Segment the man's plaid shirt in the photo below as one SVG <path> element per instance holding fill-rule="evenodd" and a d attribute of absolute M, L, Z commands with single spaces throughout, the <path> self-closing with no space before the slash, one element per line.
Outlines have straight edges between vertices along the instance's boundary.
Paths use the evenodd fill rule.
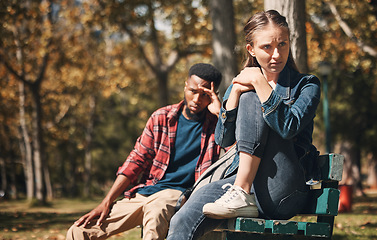
<path fill-rule="evenodd" d="M 169 163 L 171 150 L 174 146 L 180 109 L 182 111 L 184 104 L 183 100 L 179 103 L 161 108 L 154 112 L 149 119 L 144 129 L 142 134 L 137 140 L 134 148 L 121 167 L 119 167 L 117 174 L 122 174 L 126 176 L 130 179 L 132 184 L 137 184 L 133 188 L 125 193 L 125 197 L 132 197 L 135 193 L 135 189 L 145 186 L 156 184 L 164 175 Z M 195 180 L 214 162 L 218 160 L 220 148 L 215 142 L 214 133 L 217 121 L 217 117 L 207 110 L 203 126 L 203 130 L 201 136 L 201 152 L 195 170 Z"/>

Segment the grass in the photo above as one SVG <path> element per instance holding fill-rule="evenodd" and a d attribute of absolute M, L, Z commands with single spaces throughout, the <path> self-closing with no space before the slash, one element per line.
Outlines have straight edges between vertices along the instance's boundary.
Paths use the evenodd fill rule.
<path fill-rule="evenodd" d="M 49 207 L 29 207 L 29 203 L 25 200 L 9 201 L 4 201 L 0 202 L 0 240 L 30 240 L 34 239 L 39 240 L 64 240 L 67 230 L 72 224 L 77 219 L 92 209 L 99 203 L 101 199 L 85 200 L 73 199 L 55 199 Z M 136 239 L 140 240 L 141 228 L 136 228 L 124 233 L 111 237 L 110 240 L 116 240 L 127 239 L 132 240 Z"/>
<path fill-rule="evenodd" d="M 29 207 L 29 203 L 23 200 L 11 201 L 0 201 L 0 240 L 26 240 L 33 239 L 42 240 L 46 239 L 51 240 L 64 240 L 66 232 L 70 225 L 78 218 L 92 209 L 99 203 L 101 199 L 83 200 L 73 199 L 55 199 L 49 207 Z M 341 213 L 335 218 L 334 240 L 368 240 L 377 239 L 377 192 L 370 192 L 364 197 L 355 197 L 352 212 L 346 213 Z M 122 239 L 133 240 L 141 240 L 139 227 L 126 232 L 112 237 L 111 240 L 118 240 Z M 307 217 L 299 217 L 306 221 L 315 221 L 315 219 L 311 219 Z"/>
<path fill-rule="evenodd" d="M 335 222 L 334 239 L 357 239 L 361 240 L 372 239 L 377 239 L 377 191 L 368 193 L 368 197 L 355 197 L 353 200 L 353 207 L 352 212 L 346 213 L 341 213 L 335 218 Z"/>

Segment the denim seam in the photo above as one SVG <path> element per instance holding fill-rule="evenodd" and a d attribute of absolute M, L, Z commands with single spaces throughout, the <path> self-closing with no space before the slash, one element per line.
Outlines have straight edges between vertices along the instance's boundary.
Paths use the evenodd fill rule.
<path fill-rule="evenodd" d="M 202 222 L 204 221 L 205 217 L 203 214 L 202 217 L 201 215 L 199 219 L 195 224 L 195 226 L 192 230 L 190 234 L 188 239 L 193 239 L 194 234 Z"/>
<path fill-rule="evenodd" d="M 281 102 L 282 100 L 280 97 L 279 100 L 275 103 L 277 104 L 272 105 L 271 108 L 266 110 L 264 114 L 266 115 L 264 116 L 268 116 L 271 112 L 275 111 Z"/>

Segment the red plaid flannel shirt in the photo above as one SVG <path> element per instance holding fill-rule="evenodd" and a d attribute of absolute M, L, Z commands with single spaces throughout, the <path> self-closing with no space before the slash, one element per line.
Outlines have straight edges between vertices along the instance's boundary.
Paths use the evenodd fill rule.
<path fill-rule="evenodd" d="M 119 167 L 117 174 L 122 174 L 128 177 L 135 186 L 125 193 L 125 197 L 129 198 L 135 195 L 135 189 L 145 186 L 156 184 L 164 175 L 169 163 L 171 150 L 174 146 L 175 141 L 179 115 L 179 111 L 183 109 L 184 103 L 182 100 L 180 103 L 161 108 L 154 112 L 149 119 L 144 129 L 142 134 L 137 140 L 134 148 L 121 167 Z M 214 133 L 218 117 L 207 111 L 201 137 L 201 152 L 195 170 L 195 180 L 214 162 L 218 160 L 220 148 L 215 142 Z"/>

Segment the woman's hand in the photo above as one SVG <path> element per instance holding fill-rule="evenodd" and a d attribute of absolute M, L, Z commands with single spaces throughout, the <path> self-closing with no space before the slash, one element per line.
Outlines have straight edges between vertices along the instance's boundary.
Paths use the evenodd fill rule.
<path fill-rule="evenodd" d="M 239 73 L 233 81 L 234 85 L 240 85 L 236 87 L 241 93 L 246 91 L 255 90 L 261 102 L 262 103 L 266 101 L 267 101 L 273 90 L 273 86 L 275 86 L 277 82 L 272 81 L 268 82 L 264 75 L 259 67 L 246 67 Z"/>
<path fill-rule="evenodd" d="M 271 87 L 267 81 L 259 67 L 246 67 L 233 79 L 232 84 L 233 82 L 233 87 L 225 107 L 228 110 L 234 109 L 238 106 L 239 100 L 240 95 L 244 92 L 255 90 L 259 98 L 262 102 L 266 101 L 270 95 L 272 91 Z"/>
<path fill-rule="evenodd" d="M 261 81 L 267 82 L 260 69 L 261 68 L 255 67 L 246 67 L 234 78 L 232 82 L 241 93 L 244 92 L 248 91 L 253 90 L 257 87 L 254 87 Z"/>

